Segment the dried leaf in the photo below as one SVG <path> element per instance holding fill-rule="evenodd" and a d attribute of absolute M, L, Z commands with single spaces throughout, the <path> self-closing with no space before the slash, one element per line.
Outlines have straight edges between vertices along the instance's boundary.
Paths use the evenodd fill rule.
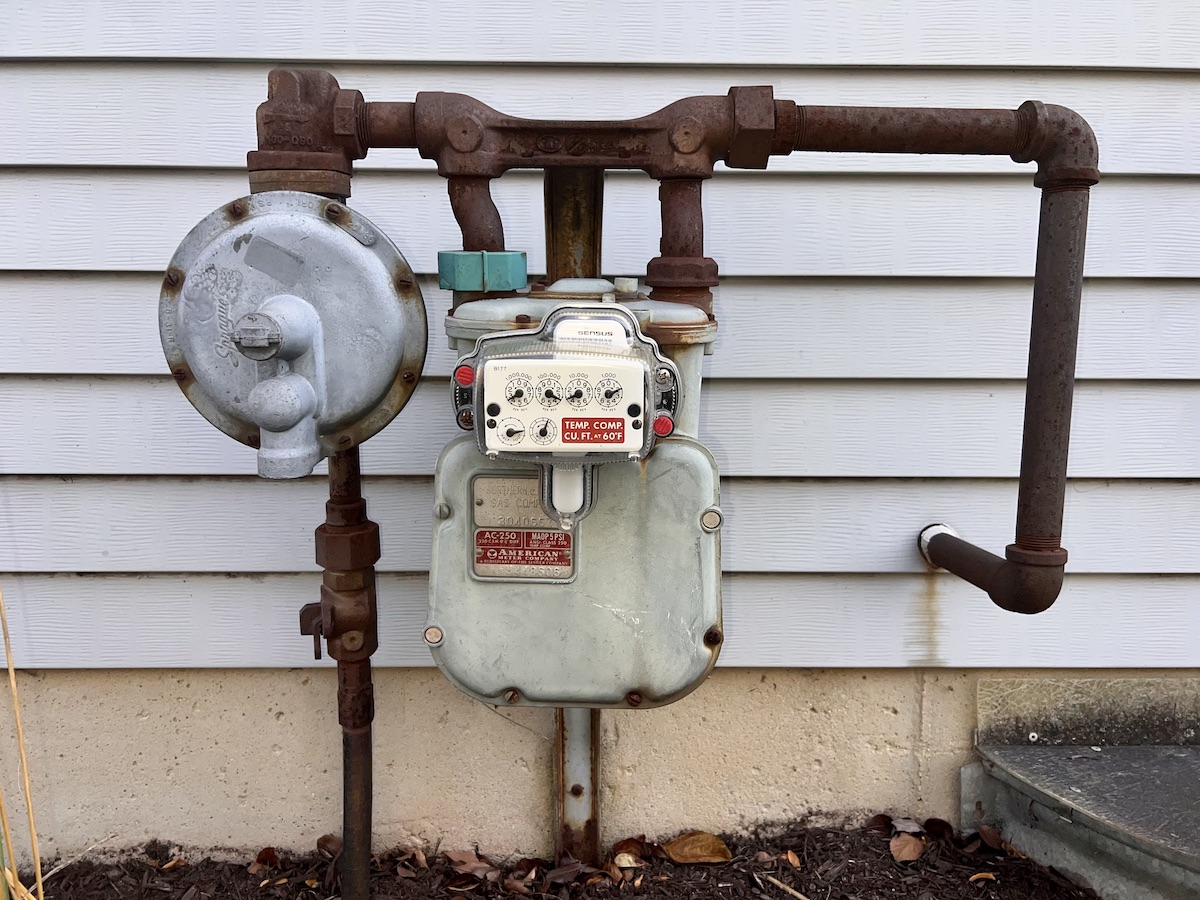
<path fill-rule="evenodd" d="M 893 837 L 890 842 L 890 850 L 893 857 L 897 862 L 907 862 L 917 860 L 923 853 L 925 845 L 922 839 L 910 833 L 902 832 Z"/>
<path fill-rule="evenodd" d="M 997 881 L 996 876 L 990 872 L 979 872 L 969 877 L 968 881 L 972 883 L 984 880 Z"/>
<path fill-rule="evenodd" d="M 789 849 L 784 856 L 794 869 L 800 869 L 800 860 L 796 853 L 793 850 Z"/>
<path fill-rule="evenodd" d="M 247 868 L 248 873 L 253 876 L 256 876 L 268 870 L 269 867 L 256 862 L 249 865 Z"/>
<path fill-rule="evenodd" d="M 973 854 L 979 850 L 982 844 L 981 839 L 977 836 L 963 847 L 963 851 L 969 854 Z"/>
<path fill-rule="evenodd" d="M 1024 854 L 1007 841 L 1002 841 L 1002 849 L 1012 857 L 1023 860 L 1027 858 Z"/>
<path fill-rule="evenodd" d="M 765 851 L 759 851 L 754 858 L 754 862 L 761 864 L 773 863 L 775 859 L 773 855 Z"/>
<path fill-rule="evenodd" d="M 923 830 L 931 839 L 948 841 L 953 839 L 954 833 L 954 828 L 950 823 L 944 820 L 936 818 L 928 818 L 923 824 Z"/>
<path fill-rule="evenodd" d="M 499 878 L 499 870 L 486 858 L 473 851 L 445 851 L 444 855 L 456 872 L 494 881 Z"/>
<path fill-rule="evenodd" d="M 272 884 L 275 886 L 287 885 L 289 879 L 285 877 L 277 880 Z"/>
<path fill-rule="evenodd" d="M 639 889 L 643 883 L 644 874 L 638 874 L 636 878 L 633 883 L 634 889 Z"/>
<path fill-rule="evenodd" d="M 180 857 L 169 862 L 162 866 L 161 871 L 167 871 L 176 867 L 186 865 L 186 861 L 184 858 Z"/>
<path fill-rule="evenodd" d="M 587 886 L 592 886 L 605 881 L 609 878 L 607 872 L 600 871 L 602 872 L 597 872 L 589 876 L 584 883 Z"/>
<path fill-rule="evenodd" d="M 999 830 L 994 827 L 987 825 L 980 825 L 978 828 L 978 833 L 981 839 L 990 847 L 997 850 L 1002 850 L 1004 842 Z"/>
<path fill-rule="evenodd" d="M 616 866 L 623 869 L 628 869 L 641 867 L 645 865 L 644 861 L 629 852 L 622 852 L 615 856 L 613 861 Z"/>
<path fill-rule="evenodd" d="M 445 884 L 447 890 L 458 892 L 463 892 L 472 891 L 478 886 L 479 882 L 476 877 L 466 874 L 457 874 L 448 880 Z"/>
<path fill-rule="evenodd" d="M 270 879 L 269 878 L 261 881 L 259 885 L 260 889 L 266 886 L 270 883 Z"/>
<path fill-rule="evenodd" d="M 664 850 L 668 858 L 678 864 L 711 863 L 725 862 L 732 859 L 732 854 L 724 841 L 710 833 L 697 831 L 683 834 L 666 844 Z"/>
<path fill-rule="evenodd" d="M 892 827 L 898 832 L 916 834 L 921 834 L 924 830 L 922 825 L 913 819 L 909 818 L 897 818 L 892 820 Z"/>
<path fill-rule="evenodd" d="M 304 883 L 307 887 L 312 888 L 317 888 L 320 884 L 320 880 L 313 878 L 309 878 Z M 185 900 L 185 898 L 181 898 L 181 900 Z"/>
<path fill-rule="evenodd" d="M 868 820 L 863 829 L 873 833 L 890 834 L 892 830 L 892 817 L 886 814 L 880 813 Z"/>
<path fill-rule="evenodd" d="M 396 873 L 399 878 L 405 879 L 416 878 L 417 874 L 415 871 L 403 863 L 399 863 L 396 868 Z"/>
<path fill-rule="evenodd" d="M 503 888 L 510 893 L 514 893 L 522 895 L 531 895 L 532 891 L 520 880 L 510 878 L 503 881 Z"/>
<path fill-rule="evenodd" d="M 551 883 L 566 884 L 572 882 L 580 873 L 585 871 L 589 873 L 596 870 L 586 866 L 580 862 L 572 860 L 546 873 L 547 880 Z"/>
<path fill-rule="evenodd" d="M 614 856 L 624 853 L 629 853 L 638 857 L 643 857 L 648 855 L 649 851 L 647 843 L 643 834 L 638 836 L 629 838 L 619 841 L 613 845 L 612 851 Z"/>
<path fill-rule="evenodd" d="M 258 854 L 256 858 L 256 863 L 270 867 L 276 867 L 280 864 L 280 859 L 276 850 L 274 847 L 264 847 Z"/>
<path fill-rule="evenodd" d="M 341 838 L 332 834 L 324 834 L 317 841 L 317 850 L 322 854 L 328 858 L 333 858 L 338 856 L 342 852 L 343 842 Z"/>
<path fill-rule="evenodd" d="M 603 870 L 613 881 L 615 883 L 619 883 L 623 878 L 621 870 L 614 861 L 610 860 L 604 864 Z"/>

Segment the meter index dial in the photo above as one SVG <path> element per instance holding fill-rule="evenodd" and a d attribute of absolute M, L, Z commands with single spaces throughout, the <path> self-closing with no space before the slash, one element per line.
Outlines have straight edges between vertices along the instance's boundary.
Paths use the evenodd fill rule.
<path fill-rule="evenodd" d="M 597 382 L 595 389 L 596 400 L 602 407 L 611 408 L 621 402 L 623 391 L 620 382 L 613 378 L 606 377 Z"/>
<path fill-rule="evenodd" d="M 574 378 L 567 382 L 566 389 L 566 398 L 569 404 L 576 408 L 581 408 L 587 406 L 591 399 L 592 391 L 591 386 L 587 380 L 583 378 Z"/>
<path fill-rule="evenodd" d="M 558 405 L 564 397 L 564 390 L 561 382 L 557 377 L 549 376 L 538 381 L 536 388 L 536 396 L 543 407 L 552 408 Z"/>
<path fill-rule="evenodd" d="M 515 445 L 521 442 L 525 436 L 525 427 L 523 423 L 515 418 L 505 418 L 499 422 L 496 428 L 497 437 L 506 444 Z"/>
<path fill-rule="evenodd" d="M 554 422 L 548 418 L 543 417 L 534 420 L 529 427 L 529 433 L 532 440 L 538 444 L 548 444 L 554 442 L 557 436 L 557 428 Z"/>
<path fill-rule="evenodd" d="M 506 382 L 504 390 L 505 398 L 509 405 L 515 408 L 523 407 L 528 404 L 533 394 L 533 387 L 527 377 L 519 375 L 514 375 Z"/>

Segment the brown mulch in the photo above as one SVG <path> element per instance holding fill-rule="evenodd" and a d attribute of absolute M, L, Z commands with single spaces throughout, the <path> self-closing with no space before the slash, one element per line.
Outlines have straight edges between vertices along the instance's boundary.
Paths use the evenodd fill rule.
<path fill-rule="evenodd" d="M 556 866 L 545 860 L 526 859 L 497 865 L 475 850 L 424 853 L 410 848 L 394 851 L 375 860 L 373 898 L 500 898 L 541 897 L 555 900 L 637 898 L 752 900 L 866 900 L 1096 900 L 1096 895 L 1025 859 L 992 829 L 957 837 L 940 819 L 920 823 L 878 815 L 860 829 L 842 830 L 798 824 L 748 836 L 692 835 L 697 840 L 668 842 L 665 848 L 639 837 L 617 843 L 600 870 L 568 860 Z M 294 859 L 267 848 L 246 863 L 184 860 L 158 841 L 147 846 L 146 853 L 117 863 L 76 862 L 46 882 L 46 900 L 326 900 L 337 897 L 336 838 L 324 837 L 319 852 Z M 680 864 L 666 857 L 714 852 L 731 857 L 725 862 Z M 896 861 L 915 854 L 915 861 Z"/>

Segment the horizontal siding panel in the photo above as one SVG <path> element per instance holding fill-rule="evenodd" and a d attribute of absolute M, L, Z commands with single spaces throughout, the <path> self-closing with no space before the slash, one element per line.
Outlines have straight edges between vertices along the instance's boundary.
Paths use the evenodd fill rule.
<path fill-rule="evenodd" d="M 701 439 L 712 449 L 724 475 L 763 477 L 1014 477 L 1018 472 L 1025 386 L 1016 382 L 711 381 L 703 393 Z M 256 453 L 222 434 L 198 415 L 169 376 L 121 378 L 35 378 L 13 376 L 0 378 L 0 422 L 21 423 L 21 438 L 0 451 L 0 472 L 7 474 L 154 474 L 255 475 Z M 1079 384 L 1076 393 L 1070 474 L 1089 478 L 1200 477 L 1200 382 L 1104 382 Z M 424 382 L 401 416 L 363 448 L 364 464 L 373 475 L 431 475 L 442 446 L 461 433 L 452 417 L 448 381 Z"/>
<path fill-rule="evenodd" d="M 1017 616 L 994 607 L 977 589 L 951 576 L 733 575 L 723 579 L 725 642 L 719 662 L 723 666 L 858 667 L 935 666 L 964 667 L 1200 667 L 1200 648 L 1192 637 L 1200 626 L 1200 579 L 1196 577 L 1068 576 L 1058 604 L 1036 617 Z M 177 576 L 7 576 L 4 585 L 17 668 L 309 667 L 333 664 L 313 661 L 311 641 L 297 633 L 298 606 L 318 596 L 318 575 L 235 576 L 186 574 Z M 433 666 L 421 637 L 427 610 L 427 579 L 422 575 L 384 575 L 379 578 L 380 649 L 372 661 L 381 666 Z M 138 633 L 136 653 L 131 653 L 123 635 Z"/>
<path fill-rule="evenodd" d="M 787 176 L 754 174 L 715 178 L 705 189 L 707 252 L 719 261 L 725 275 L 932 276 L 1031 276 L 1034 262 L 1038 196 L 1023 177 Z M 147 170 L 48 171 L 0 169 L 0 194 L 38 198 L 22 215 L 0 221 L 0 269 L 162 271 L 185 234 L 205 215 L 246 192 L 244 178 L 239 174 Z M 1113 179 L 1093 192 L 1086 272 L 1093 276 L 1195 277 L 1200 274 L 1200 255 L 1192 251 L 1200 238 L 1200 179 Z M 356 205 L 397 242 L 416 272 L 436 272 L 436 251 L 461 247 L 461 236 L 450 210 L 443 179 L 432 173 L 367 173 L 359 177 Z M 604 211 L 606 230 L 603 270 L 614 274 L 643 272 L 647 260 L 657 254 L 658 194 L 648 176 L 610 176 Z M 505 222 L 509 248 L 528 250 L 530 271 L 544 270 L 542 185 L 537 173 L 514 173 L 493 183 L 493 192 Z"/>
<path fill-rule="evenodd" d="M 447 62 L 587 62 L 608 65 L 630 62 L 737 64 L 750 60 L 787 65 L 1153 67 L 1192 67 L 1200 53 L 1200 11 L 1183 0 L 1148 5 L 1102 0 L 1082 11 L 1073 5 L 1021 0 L 997 4 L 934 0 L 922 4 L 919 13 L 903 2 L 830 4 L 748 0 L 735 6 L 715 0 L 666 0 L 653 4 L 626 2 L 595 5 L 536 0 L 489 4 L 466 0 L 396 4 L 390 0 L 358 0 L 351 15 L 333 12 L 319 0 L 270 0 L 234 6 L 225 0 L 195 0 L 183 7 L 165 6 L 153 0 L 80 0 L 67 4 L 24 3 L 6 11 L 6 28 L 0 35 L 0 56 L 19 58 L 98 57 L 414 61 Z"/>
<path fill-rule="evenodd" d="M 622 119 L 644 115 L 682 97 L 702 94 L 725 95 L 731 84 L 770 84 L 778 97 L 813 105 L 922 106 L 1014 108 L 1030 98 L 1072 107 L 1085 116 L 1096 131 L 1107 174 L 1200 174 L 1200 124 L 1192 114 L 1200 74 L 1173 72 L 1111 73 L 917 70 L 893 71 L 707 67 L 678 69 L 554 67 L 395 66 L 345 65 L 332 69 L 343 86 L 361 90 L 368 100 L 412 100 L 418 92 L 435 90 L 469 94 L 510 115 L 544 119 Z M 7 102 L 25 124 L 0 147 L 0 165 L 59 166 L 244 167 L 247 151 L 257 146 L 254 109 L 265 99 L 267 65 L 91 62 L 11 65 L 3 69 Z M 1009 157 L 979 157 L 799 153 L 771 159 L 772 171 L 1019 172 Z M 372 150 L 359 168 L 434 168 L 413 150 Z"/>
<path fill-rule="evenodd" d="M 327 488 L 322 478 L 274 484 L 256 478 L 0 478 L 0 572 L 313 572 L 312 530 L 322 517 Z M 998 553 L 1011 541 L 1017 486 L 1010 480 L 817 480 L 727 479 L 723 484 L 723 563 L 727 572 L 921 572 L 924 568 L 915 544 L 920 530 L 929 523 L 948 522 L 967 538 Z M 1072 481 L 1067 492 L 1064 543 L 1071 552 L 1071 572 L 1200 574 L 1200 481 Z M 381 571 L 416 572 L 428 569 L 432 487 L 427 479 L 370 478 L 366 487 L 371 515 L 384 529 Z"/>
<path fill-rule="evenodd" d="M 716 309 L 721 326 L 715 353 L 706 359 L 706 375 L 719 378 L 917 378 L 922 379 L 1023 378 L 1026 371 L 1031 281 L 1027 279 L 779 279 L 727 278 L 717 290 Z M 0 320 L 21 323 L 0 331 L 0 374 L 160 374 L 166 371 L 157 331 L 156 309 L 161 279 L 157 274 L 0 272 Z M 1091 279 L 1085 283 L 1077 372 L 1084 379 L 1200 379 L 1200 281 Z M 432 329 L 425 372 L 428 377 L 449 377 L 455 359 L 443 336 L 442 316 L 450 309 L 450 296 L 428 276 L 421 283 Z"/>

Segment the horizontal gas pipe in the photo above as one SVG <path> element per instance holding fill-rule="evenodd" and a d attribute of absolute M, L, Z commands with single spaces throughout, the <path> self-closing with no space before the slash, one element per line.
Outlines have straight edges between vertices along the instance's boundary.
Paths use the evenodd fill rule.
<path fill-rule="evenodd" d="M 942 528 L 921 543 L 929 563 L 944 568 L 986 591 L 995 603 L 1006 610 L 1030 614 L 1047 610 L 1061 591 L 1067 551 L 1060 547 L 1090 186 L 1099 180 L 1097 146 L 1093 132 L 1083 117 L 1066 108 L 1027 101 L 1016 111 L 984 110 L 801 107 L 796 150 L 981 154 L 1008 155 L 1018 162 L 1038 161 L 1035 185 L 1042 189 L 1034 288 L 1015 542 L 1007 547 L 1004 559 L 965 541 Z"/>

